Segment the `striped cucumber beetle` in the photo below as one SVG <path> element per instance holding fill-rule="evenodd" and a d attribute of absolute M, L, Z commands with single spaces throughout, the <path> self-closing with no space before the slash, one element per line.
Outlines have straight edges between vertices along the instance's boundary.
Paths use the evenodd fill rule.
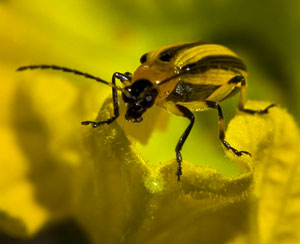
<path fill-rule="evenodd" d="M 245 154 L 251 155 L 246 151 L 240 151 L 232 147 L 225 139 L 225 125 L 222 111 L 219 103 L 240 91 L 240 98 L 238 107 L 240 111 L 252 114 L 266 114 L 271 107 L 276 106 L 272 104 L 262 110 L 256 110 L 246 109 L 244 106 L 246 98 L 246 78 L 247 74 L 245 65 L 237 55 L 229 49 L 223 46 L 214 44 L 208 44 L 199 41 L 197 42 L 181 43 L 166 46 L 156 49 L 141 56 L 140 61 L 140 65 L 133 74 L 127 72 L 125 73 L 115 72 L 112 77 L 112 82 L 110 83 L 102 79 L 80 71 L 59 66 L 53 65 L 31 65 L 18 68 L 17 71 L 22 71 L 30 69 L 53 69 L 68 72 L 88 78 L 112 87 L 113 111 L 114 115 L 110 118 L 104 121 L 84 121 L 80 123 L 83 125 L 90 125 L 94 128 L 104 124 L 109 124 L 119 117 L 119 104 L 117 91 L 121 91 L 123 100 L 127 107 L 125 118 L 135 123 L 142 121 L 144 113 L 155 104 L 173 114 L 187 118 L 190 122 L 177 143 L 175 149 L 178 166 L 176 174 L 179 182 L 182 174 L 182 160 L 181 149 L 189 134 L 194 124 L 195 118 L 193 111 L 201 111 L 209 109 L 216 109 L 218 113 L 219 131 L 219 139 L 224 146 L 238 156 Z M 123 83 L 123 87 L 117 86 L 116 79 Z"/>

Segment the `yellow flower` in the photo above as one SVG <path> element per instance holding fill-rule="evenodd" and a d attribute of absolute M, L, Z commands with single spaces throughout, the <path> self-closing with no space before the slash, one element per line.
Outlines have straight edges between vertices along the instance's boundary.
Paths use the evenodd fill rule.
<path fill-rule="evenodd" d="M 196 166 L 188 162 L 184 162 L 184 176 L 182 182 L 178 183 L 175 176 L 176 162 L 172 161 L 156 166 L 148 166 L 131 145 L 118 123 L 101 127 L 87 137 L 86 142 L 95 170 L 95 175 L 91 180 L 95 186 L 93 199 L 89 193 L 81 200 L 90 199 L 97 211 L 87 201 L 88 207 L 83 208 L 89 211 L 83 213 L 79 219 L 83 218 L 88 230 L 97 222 L 99 227 L 90 233 L 98 243 L 117 243 L 121 241 L 129 243 L 231 243 L 251 243 L 297 243 L 300 239 L 297 229 L 300 220 L 298 216 L 300 209 L 296 202 L 300 200 L 296 193 L 300 190 L 298 165 L 299 161 L 299 137 L 298 130 L 292 118 L 282 109 L 276 107 L 267 115 L 249 115 L 242 113 L 238 114 L 230 123 L 226 136 L 233 146 L 249 150 L 253 154 L 252 158 L 245 156 L 239 158 L 227 151 L 227 155 L 239 166 L 242 172 L 238 177 L 226 177 L 213 169 Z M 106 104 L 99 115 L 98 120 L 103 120 L 112 108 Z M 250 102 L 248 106 L 255 109 L 265 107 L 267 103 Z M 295 222 L 291 226 L 288 221 Z"/>
<path fill-rule="evenodd" d="M 241 170 L 240 175 L 232 177 L 224 176 L 215 169 L 199 166 L 184 160 L 184 174 L 181 183 L 177 182 L 175 175 L 176 165 L 175 160 L 155 165 L 147 164 L 132 142 L 135 141 L 124 132 L 122 118 L 114 123 L 94 129 L 80 125 L 84 101 L 92 95 L 86 93 L 85 85 L 80 86 L 81 94 L 76 85 L 59 77 L 52 77 L 36 72 L 34 86 L 29 82 L 18 83 L 6 93 L 9 110 L 4 111 L 2 130 L 1 161 L 0 228 L 15 237 L 31 237 L 48 222 L 69 217 L 77 219 L 95 243 L 168 243 L 273 243 L 297 243 L 300 239 L 298 231 L 300 206 L 299 156 L 299 132 L 291 116 L 279 107 L 272 108 L 267 115 L 251 115 L 240 113 L 229 123 L 226 135 L 232 146 L 250 151 L 253 156 L 236 157 L 228 150 L 227 155 Z M 110 116 L 112 111 L 111 101 L 107 100 L 99 113 L 97 120 L 102 120 Z M 269 103 L 249 102 L 246 106 L 256 109 L 265 107 Z"/>

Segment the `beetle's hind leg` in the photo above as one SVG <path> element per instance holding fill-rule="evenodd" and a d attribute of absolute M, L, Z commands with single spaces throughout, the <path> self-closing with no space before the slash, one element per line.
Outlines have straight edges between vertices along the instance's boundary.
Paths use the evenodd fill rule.
<path fill-rule="evenodd" d="M 239 108 L 240 111 L 245 112 L 251 114 L 267 114 L 269 111 L 269 109 L 277 105 L 273 104 L 270 104 L 270 105 L 265 108 L 266 109 L 260 110 L 256 110 L 241 108 Z"/>
<path fill-rule="evenodd" d="M 259 110 L 245 109 L 246 95 L 246 81 L 243 75 L 238 75 L 234 77 L 229 81 L 228 80 L 228 84 L 234 83 L 235 84 L 239 84 L 239 82 L 241 86 L 240 97 L 239 106 L 239 110 L 250 114 L 267 114 L 269 111 L 269 109 L 277 105 L 273 104 L 272 104 L 266 107 L 265 109 Z"/>
<path fill-rule="evenodd" d="M 103 121 L 95 122 L 97 121 L 82 121 L 81 124 L 84 125 L 89 125 L 91 124 L 93 128 L 95 128 L 101 125 L 105 124 L 109 124 L 119 117 L 119 107 L 117 90 L 114 88 L 112 88 L 112 93 L 114 112 L 114 116 L 113 116 L 107 120 Z M 131 80 L 132 75 L 130 74 L 132 73 L 127 72 L 124 74 L 117 72 L 115 72 L 112 77 L 112 82 L 115 86 L 116 82 L 116 78 L 120 80 L 122 82 Z"/>
<path fill-rule="evenodd" d="M 218 102 L 210 101 L 206 101 L 206 105 L 210 108 L 217 109 L 218 111 L 219 132 L 219 138 L 222 143 L 227 149 L 232 151 L 232 152 L 238 156 L 240 156 L 243 154 L 247 154 L 251 156 L 251 155 L 249 152 L 245 151 L 239 151 L 231 146 L 226 140 L 225 142 L 225 124 L 223 114 L 220 106 Z"/>

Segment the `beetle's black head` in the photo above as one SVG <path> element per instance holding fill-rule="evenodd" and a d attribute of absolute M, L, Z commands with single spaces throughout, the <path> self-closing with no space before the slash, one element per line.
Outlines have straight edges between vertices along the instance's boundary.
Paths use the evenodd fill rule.
<path fill-rule="evenodd" d="M 124 102 L 126 103 L 127 107 L 127 111 L 125 117 L 126 119 L 131 121 L 134 122 L 141 122 L 143 113 L 154 104 L 156 98 L 158 93 L 157 89 L 150 88 L 154 85 L 148 80 L 144 79 L 140 79 L 136 81 L 130 86 L 128 86 L 124 88 L 129 94 L 123 93 L 122 96 Z"/>

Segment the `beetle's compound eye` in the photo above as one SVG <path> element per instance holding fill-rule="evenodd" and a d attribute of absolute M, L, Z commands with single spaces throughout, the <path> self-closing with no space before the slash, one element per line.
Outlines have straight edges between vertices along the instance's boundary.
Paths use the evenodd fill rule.
<path fill-rule="evenodd" d="M 145 94 L 141 101 L 140 101 L 142 105 L 144 108 L 145 109 L 149 108 L 153 105 L 158 94 L 158 93 L 157 89 L 153 89 L 151 90 Z"/>
<path fill-rule="evenodd" d="M 153 96 L 151 94 L 147 94 L 145 97 L 145 101 L 148 102 L 152 102 L 153 100 Z"/>
<path fill-rule="evenodd" d="M 147 60 L 147 53 L 145 53 L 145 54 L 141 56 L 140 61 L 141 64 L 145 63 Z"/>

